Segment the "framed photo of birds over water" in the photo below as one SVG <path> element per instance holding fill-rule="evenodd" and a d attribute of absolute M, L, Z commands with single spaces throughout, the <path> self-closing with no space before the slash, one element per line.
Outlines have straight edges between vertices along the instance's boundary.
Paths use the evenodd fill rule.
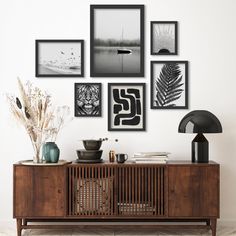
<path fill-rule="evenodd" d="M 151 61 L 151 109 L 187 109 L 188 107 L 188 61 Z"/>
<path fill-rule="evenodd" d="M 177 55 L 178 51 L 178 28 L 177 21 L 151 21 L 151 55 Z"/>
<path fill-rule="evenodd" d="M 144 5 L 91 5 L 90 8 L 90 75 L 92 77 L 144 77 Z"/>
<path fill-rule="evenodd" d="M 108 131 L 145 131 L 146 127 L 145 109 L 145 83 L 109 83 L 108 86 Z"/>
<path fill-rule="evenodd" d="M 36 77 L 84 77 L 84 40 L 36 40 L 36 63 L 35 67 L 36 73 Z"/>
<path fill-rule="evenodd" d="M 101 83 L 75 83 L 74 86 L 74 113 L 75 117 L 101 117 L 102 89 Z"/>

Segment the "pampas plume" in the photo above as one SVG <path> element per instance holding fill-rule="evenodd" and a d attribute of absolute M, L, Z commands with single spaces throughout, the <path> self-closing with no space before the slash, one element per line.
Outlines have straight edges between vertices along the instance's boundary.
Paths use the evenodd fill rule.
<path fill-rule="evenodd" d="M 37 87 L 33 87 L 31 83 L 27 82 L 25 87 L 19 78 L 17 78 L 20 95 L 20 98 L 9 95 L 6 96 L 8 102 L 10 106 L 10 110 L 12 114 L 18 122 L 24 126 L 26 130 L 29 135 L 31 141 L 38 161 L 39 157 L 40 149 L 43 143 L 48 139 L 55 141 L 58 134 L 61 129 L 64 125 L 65 117 L 69 115 L 69 107 L 65 106 L 57 108 L 56 111 L 56 115 L 54 115 L 54 109 L 51 104 L 51 96 Z"/>

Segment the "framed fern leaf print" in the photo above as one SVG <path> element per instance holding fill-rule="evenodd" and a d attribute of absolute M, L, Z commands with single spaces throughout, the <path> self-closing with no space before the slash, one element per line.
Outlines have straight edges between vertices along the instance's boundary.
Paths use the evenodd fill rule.
<path fill-rule="evenodd" d="M 188 61 L 151 61 L 151 109 L 188 109 Z"/>

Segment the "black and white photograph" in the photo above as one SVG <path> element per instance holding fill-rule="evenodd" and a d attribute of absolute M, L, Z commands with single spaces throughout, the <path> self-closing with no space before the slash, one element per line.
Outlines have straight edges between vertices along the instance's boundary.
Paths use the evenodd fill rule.
<path fill-rule="evenodd" d="M 36 70 L 36 77 L 84 77 L 84 40 L 36 40 Z"/>
<path fill-rule="evenodd" d="M 108 131 L 145 131 L 146 127 L 146 121 L 145 114 L 146 110 L 145 101 L 145 83 L 108 83 Z"/>
<path fill-rule="evenodd" d="M 177 21 L 151 21 L 151 55 L 177 55 L 178 51 L 178 28 Z"/>
<path fill-rule="evenodd" d="M 97 117 L 101 116 L 102 96 L 102 90 L 101 83 L 75 83 L 74 86 L 74 113 L 75 117 Z"/>
<path fill-rule="evenodd" d="M 144 77 L 144 5 L 91 5 L 90 8 L 90 50 L 90 77 Z"/>
<path fill-rule="evenodd" d="M 151 61 L 151 109 L 188 109 L 188 61 Z"/>

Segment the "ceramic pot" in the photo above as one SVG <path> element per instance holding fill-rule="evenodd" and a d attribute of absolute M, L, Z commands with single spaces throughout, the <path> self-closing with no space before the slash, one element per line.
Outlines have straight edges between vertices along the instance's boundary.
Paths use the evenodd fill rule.
<path fill-rule="evenodd" d="M 83 144 L 86 150 L 99 150 L 102 144 L 102 140 L 83 140 Z"/>
<path fill-rule="evenodd" d="M 103 152 L 103 150 L 76 150 L 78 158 L 81 160 L 100 160 Z"/>
<path fill-rule="evenodd" d="M 43 146 L 42 153 L 47 164 L 48 163 L 57 163 L 59 159 L 60 151 L 58 147 L 55 142 L 46 142 Z"/>

